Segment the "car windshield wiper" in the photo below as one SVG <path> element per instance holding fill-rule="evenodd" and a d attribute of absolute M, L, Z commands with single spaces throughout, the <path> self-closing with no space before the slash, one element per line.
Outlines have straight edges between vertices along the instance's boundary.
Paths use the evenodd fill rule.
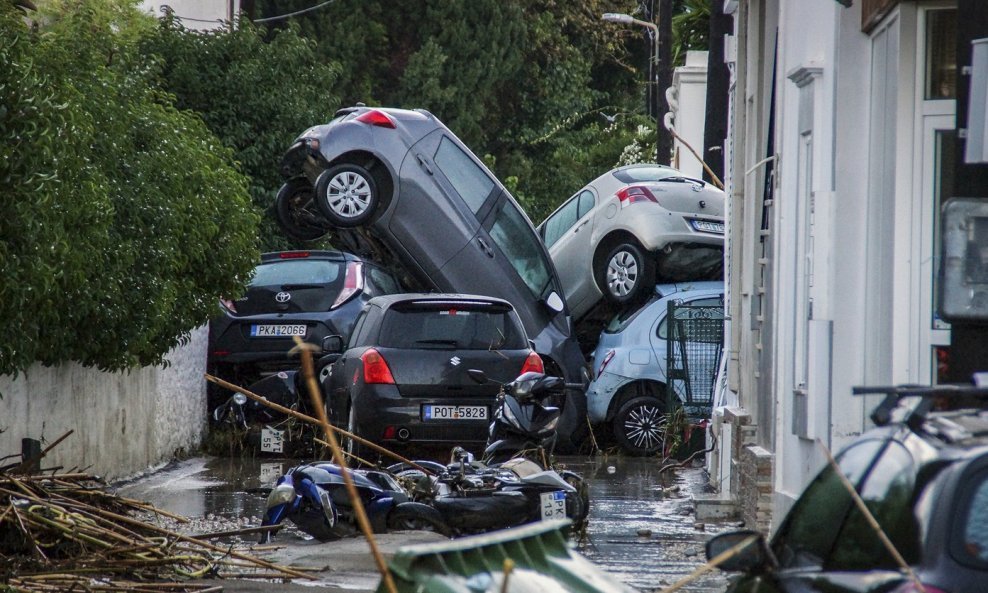
<path fill-rule="evenodd" d="M 706 182 L 702 180 L 698 179 L 689 178 L 681 176 L 671 176 L 659 179 L 658 182 L 667 182 L 688 183 L 698 183 L 705 186 Z"/>
<path fill-rule="evenodd" d="M 420 340 L 416 340 L 416 343 L 421 344 L 426 344 L 445 345 L 454 347 L 458 347 L 458 341 L 449 339 L 424 339 Z"/>
<path fill-rule="evenodd" d="M 281 286 L 281 290 L 285 291 L 294 290 L 314 288 L 322 288 L 326 285 L 315 283 L 301 283 L 297 284 L 285 284 Z"/>

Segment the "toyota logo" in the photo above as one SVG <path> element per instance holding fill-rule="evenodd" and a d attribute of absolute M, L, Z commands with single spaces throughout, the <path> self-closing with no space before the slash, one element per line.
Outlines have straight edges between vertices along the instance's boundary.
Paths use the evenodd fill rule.
<path fill-rule="evenodd" d="M 278 292 L 275 297 L 276 302 L 281 303 L 286 303 L 290 301 L 291 297 L 290 293 L 286 292 Z"/>

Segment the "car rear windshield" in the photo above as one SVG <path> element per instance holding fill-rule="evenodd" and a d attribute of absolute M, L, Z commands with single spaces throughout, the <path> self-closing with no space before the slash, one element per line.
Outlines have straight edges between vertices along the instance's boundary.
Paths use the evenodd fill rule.
<path fill-rule="evenodd" d="M 514 350 L 526 348 L 526 340 L 511 312 L 504 309 L 476 309 L 445 306 L 439 307 L 393 308 L 389 310 L 382 325 L 380 346 L 404 349 L 423 349 Z"/>
<path fill-rule="evenodd" d="M 287 285 L 331 284 L 342 280 L 345 262 L 314 259 L 287 259 L 258 265 L 255 269 L 254 275 L 250 283 L 251 287 Z"/>
<path fill-rule="evenodd" d="M 657 181 L 669 177 L 681 177 L 682 173 L 674 169 L 661 167 L 632 167 L 634 168 L 624 169 L 613 172 L 614 177 L 626 184 L 651 181 Z"/>

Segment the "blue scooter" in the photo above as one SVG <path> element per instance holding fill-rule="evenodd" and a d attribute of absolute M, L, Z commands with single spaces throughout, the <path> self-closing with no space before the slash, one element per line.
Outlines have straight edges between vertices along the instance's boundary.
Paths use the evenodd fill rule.
<path fill-rule="evenodd" d="M 262 527 L 278 525 L 287 518 L 302 531 L 320 541 L 332 541 L 359 533 L 359 529 L 340 466 L 326 461 L 294 467 L 280 478 L 268 497 Z M 424 504 L 410 501 L 407 493 L 391 475 L 382 471 L 357 469 L 349 471 L 374 533 L 380 533 L 392 529 L 428 529 L 444 534 L 445 526 L 436 510 Z M 271 530 L 261 535 L 261 543 L 270 542 L 272 535 Z"/>

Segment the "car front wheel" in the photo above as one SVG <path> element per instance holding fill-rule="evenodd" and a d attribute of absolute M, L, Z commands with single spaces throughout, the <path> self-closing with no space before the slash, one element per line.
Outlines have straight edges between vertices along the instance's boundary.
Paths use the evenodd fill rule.
<path fill-rule="evenodd" d="M 615 438 L 624 450 L 633 455 L 639 456 L 652 455 L 661 450 L 665 441 L 667 423 L 665 405 L 657 398 L 650 396 L 641 396 L 632 399 L 620 407 L 612 422 L 612 427 Z"/>
<path fill-rule="evenodd" d="M 372 175 L 363 167 L 352 164 L 341 164 L 330 167 L 319 175 L 315 183 L 316 202 L 321 212 L 334 226 L 345 228 L 357 227 L 369 220 L 376 209 L 380 199 L 376 183 Z"/>
<path fill-rule="evenodd" d="M 632 302 L 649 290 L 654 281 L 654 262 L 645 256 L 639 247 L 629 242 L 616 246 L 606 257 L 601 260 L 601 264 L 596 272 L 598 284 L 607 299 L 612 302 L 623 305 Z"/>

